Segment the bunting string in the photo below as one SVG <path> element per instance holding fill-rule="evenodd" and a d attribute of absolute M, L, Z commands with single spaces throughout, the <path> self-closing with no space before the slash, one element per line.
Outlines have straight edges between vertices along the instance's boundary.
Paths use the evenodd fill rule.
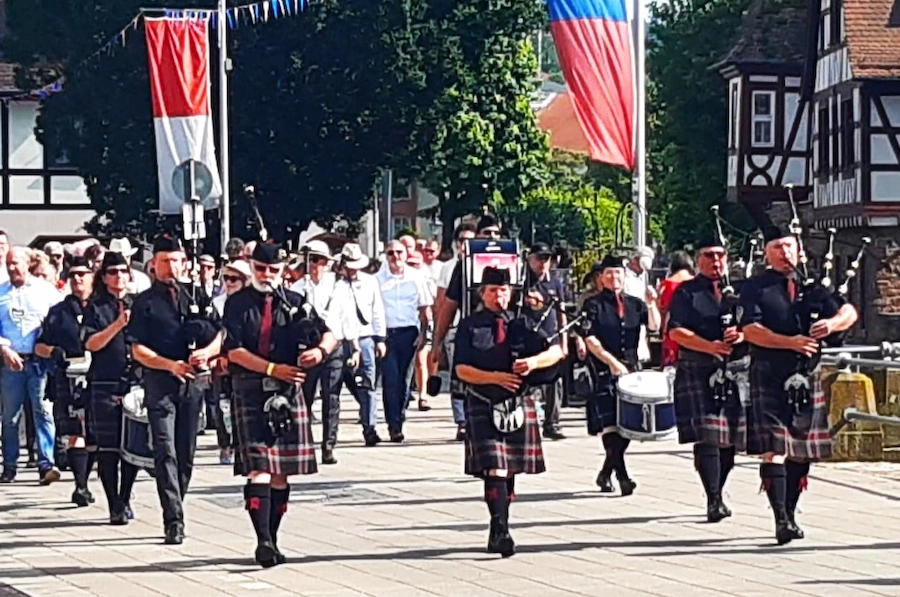
<path fill-rule="evenodd" d="M 130 22 L 96 50 L 69 70 L 76 71 L 90 62 L 105 56 L 112 56 L 118 47 L 125 48 L 128 39 L 133 32 L 137 30 L 144 19 L 160 15 L 165 18 L 207 21 L 211 29 L 215 30 L 219 26 L 217 9 L 167 9 L 161 8 L 153 9 L 147 8 L 141 10 Z M 225 25 L 230 31 L 241 27 L 299 15 L 307 6 L 310 0 L 263 0 L 258 2 L 245 4 L 227 9 Z M 5 105 L 10 102 L 32 100 L 43 101 L 62 91 L 65 81 L 63 76 L 35 90 L 5 97 L 0 99 Z"/>

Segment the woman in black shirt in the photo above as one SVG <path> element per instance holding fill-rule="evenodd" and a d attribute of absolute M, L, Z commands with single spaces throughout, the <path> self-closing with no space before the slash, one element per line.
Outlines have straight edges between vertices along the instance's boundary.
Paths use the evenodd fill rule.
<path fill-rule="evenodd" d="M 659 328 L 659 315 L 655 303 L 655 295 L 648 292 L 647 302 L 624 294 L 625 271 L 622 259 L 608 255 L 594 270 L 594 284 L 598 291 L 585 301 L 583 309 L 592 325 L 585 342 L 591 361 L 597 372 L 597 389 L 586 405 L 588 433 L 592 435 L 601 435 L 606 457 L 596 481 L 604 493 L 614 491 L 610 476 L 615 472 L 623 497 L 632 494 L 637 484 L 628 477 L 624 456 L 630 441 L 619 434 L 617 428 L 617 405 L 616 378 L 641 368 L 637 353 L 642 325 L 653 331 Z"/>

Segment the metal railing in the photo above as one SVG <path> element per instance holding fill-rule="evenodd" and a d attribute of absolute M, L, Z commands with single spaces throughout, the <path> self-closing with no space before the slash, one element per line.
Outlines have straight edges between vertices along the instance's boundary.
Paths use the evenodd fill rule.
<path fill-rule="evenodd" d="M 885 425 L 900 426 L 900 417 L 882 415 L 862 412 L 853 407 L 849 407 L 843 410 L 842 416 L 838 423 L 831 428 L 830 433 L 833 438 L 836 435 L 849 424 L 856 422 L 867 422 Z"/>

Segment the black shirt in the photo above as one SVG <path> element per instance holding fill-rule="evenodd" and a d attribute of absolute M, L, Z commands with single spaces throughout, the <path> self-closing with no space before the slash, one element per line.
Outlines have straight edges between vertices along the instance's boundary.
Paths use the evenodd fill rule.
<path fill-rule="evenodd" d="M 703 339 L 710 341 L 723 340 L 724 334 L 723 321 L 723 307 L 713 288 L 721 282 L 700 275 L 680 284 L 673 295 L 668 312 L 668 330 L 680 328 L 690 330 Z M 748 348 L 745 342 L 734 346 L 731 359 L 739 358 L 747 352 Z M 731 309 L 731 323 L 729 327 L 738 325 L 735 309 Z M 736 292 L 740 290 L 743 281 L 735 283 Z M 729 310 L 727 305 L 724 310 Z"/>
<path fill-rule="evenodd" d="M 497 371 L 512 372 L 513 359 L 508 342 L 497 343 L 498 321 L 508 322 L 512 315 L 509 311 L 497 312 L 483 309 L 461 320 L 455 341 L 454 366 L 467 365 L 486 371 Z M 480 392 L 489 398 L 501 400 L 509 397 L 511 393 L 500 386 L 491 384 L 478 387 Z"/>
<path fill-rule="evenodd" d="M 789 297 L 787 277 L 772 268 L 747 280 L 742 289 L 740 297 L 740 325 L 745 326 L 755 323 L 760 324 L 774 333 L 786 336 L 808 335 L 812 319 L 826 319 L 835 316 L 841 305 L 834 296 L 820 286 L 809 289 L 804 292 L 803 300 L 796 300 L 792 303 Z M 793 365 L 801 355 L 791 350 L 761 349 L 761 355 L 767 355 L 774 360 L 785 359 L 785 365 Z M 827 338 L 825 343 L 830 343 L 840 336 L 836 333 L 834 338 Z"/>
<path fill-rule="evenodd" d="M 592 325 L 588 335 L 597 338 L 605 349 L 625 364 L 634 367 L 638 362 L 637 349 L 639 344 L 641 327 L 648 325 L 648 310 L 646 304 L 638 298 L 621 294 L 624 305 L 624 318 L 618 316 L 618 301 L 614 292 L 605 289 L 585 300 L 583 309 Z M 600 368 L 609 369 L 606 365 L 595 358 L 595 362 Z"/>
<path fill-rule="evenodd" d="M 536 290 L 542 295 L 545 304 L 540 310 L 532 310 L 536 320 L 540 320 L 544 315 L 549 310 L 539 328 L 543 336 L 548 339 L 554 336 L 559 330 L 559 322 L 560 304 L 564 296 L 564 289 L 562 283 L 559 279 L 547 277 L 537 280 L 537 274 L 529 267 L 525 286 L 529 290 Z"/>
<path fill-rule="evenodd" d="M 88 377 L 91 381 L 117 382 L 123 379 L 127 373 L 130 355 L 130 347 L 134 340 L 127 332 L 130 328 L 121 330 L 101 349 L 93 352 Z M 132 309 L 133 297 L 129 295 L 120 300 L 105 291 L 96 295 L 88 304 L 85 310 L 83 329 L 85 341 L 112 325 L 118 318 L 120 314 L 120 303 L 123 310 Z"/>
<path fill-rule="evenodd" d="M 179 283 L 174 301 L 171 291 L 176 288 L 156 281 L 150 288 L 135 297 L 127 333 L 133 337 L 135 343 L 145 345 L 160 356 L 172 360 L 187 361 L 190 352 L 187 337 L 182 330 L 183 323 L 191 316 L 189 289 Z M 215 313 L 209 300 L 198 293 L 197 300 L 198 315 L 215 320 Z"/>
<path fill-rule="evenodd" d="M 446 298 L 453 301 L 458 304 L 462 303 L 464 289 L 462 277 L 463 258 L 461 257 L 457 262 L 451 275 L 445 294 Z"/>
<path fill-rule="evenodd" d="M 266 359 L 272 363 L 296 365 L 300 352 L 299 339 L 281 300 L 278 296 L 268 295 L 248 286 L 230 296 L 226 302 L 223 318 L 226 335 L 223 349 L 227 351 L 243 348 L 260 357 L 259 344 L 263 312 L 267 295 L 272 297 L 272 329 L 270 341 L 270 352 Z M 294 317 L 301 317 L 305 300 L 300 294 L 290 291 L 285 291 L 284 295 L 289 305 L 288 309 L 295 307 L 302 310 Z M 311 323 L 321 335 L 329 331 L 323 319 L 316 314 L 315 309 L 310 309 Z M 248 373 L 242 367 L 230 364 L 232 373 Z"/>
<path fill-rule="evenodd" d="M 81 328 L 83 317 L 83 305 L 81 300 L 73 295 L 68 295 L 62 301 L 51 307 L 43 323 L 40 335 L 37 342 L 53 347 L 59 347 L 65 352 L 65 358 L 71 359 L 84 357 L 85 353 L 81 338 Z"/>

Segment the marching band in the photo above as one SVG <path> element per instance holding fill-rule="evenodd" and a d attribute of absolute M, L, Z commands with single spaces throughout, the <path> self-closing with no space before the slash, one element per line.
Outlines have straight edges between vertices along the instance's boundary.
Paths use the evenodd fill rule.
<path fill-rule="evenodd" d="M 638 486 L 627 470 L 625 455 L 630 442 L 672 438 L 693 446 L 694 464 L 707 497 L 706 520 L 717 523 L 732 515 L 722 495 L 737 454 L 759 455 L 761 480 L 774 514 L 777 543 L 784 544 L 804 536 L 795 512 L 811 463 L 831 456 L 831 440 L 817 362 L 822 346 L 839 344 L 858 314 L 845 298 L 854 268 L 841 285 L 832 280 L 831 241 L 820 281 L 811 278 L 796 217 L 789 227 L 763 230 L 766 270 L 733 282 L 718 212 L 714 207 L 718 233 L 694 244 L 697 274 L 680 281 L 668 300 L 664 333 L 674 355 L 663 371 L 647 370 L 638 353 L 642 333 L 659 330 L 662 322 L 651 285 L 643 298 L 626 293 L 626 262 L 612 253 L 593 266 L 587 280 L 590 287 L 576 305 L 563 302 L 563 289 L 548 277 L 549 246 L 535 245 L 530 260 L 515 240 L 500 238 L 500 224 L 493 216 L 483 215 L 475 237 L 459 235 L 460 253 L 445 292 L 437 295 L 432 359 L 441 360 L 450 328 L 450 368 L 455 421 L 465 445 L 465 473 L 482 479 L 490 520 L 487 550 L 506 558 L 516 553 L 508 518 L 517 475 L 545 472 L 536 397 L 551 393 L 570 346 L 576 347 L 590 384 L 585 406 L 588 434 L 601 436 L 604 458 L 595 482 L 602 492 L 630 496 Z M 129 295 L 130 264 L 119 252 L 105 255 L 92 291 L 88 265 L 75 261 L 69 270 L 73 295 L 52 309 L 35 351 L 57 367 L 54 385 L 58 424 L 65 423 L 69 463 L 75 475 L 73 502 L 82 507 L 93 501 L 86 479 L 96 457 L 112 524 L 127 524 L 134 515 L 130 501 L 136 475 L 144 467 L 156 477 L 167 544 L 181 544 L 185 531 L 182 503 L 190 482 L 200 412 L 213 380 L 227 420 L 220 422 L 229 460 L 233 451 L 235 475 L 246 477 L 244 503 L 257 536 L 256 563 L 267 568 L 288 561 L 277 545 L 277 534 L 290 497 L 289 477 L 318 472 L 310 409 L 316 394 L 313 381 L 333 359 L 337 364 L 325 393 L 339 392 L 344 358 L 359 354 L 362 339 L 382 342 L 384 330 L 369 330 L 347 348 L 340 318 L 323 313 L 335 292 L 312 293 L 313 282 L 297 283 L 300 294 L 285 289 L 286 263 L 274 244 L 255 242 L 246 262 L 227 270 L 234 284 L 214 299 L 183 283 L 186 254 L 178 239 L 159 237 L 153 244 L 155 282 L 136 297 Z M 327 420 L 322 463 L 332 463 L 337 421 Z M 356 356 L 354 384 L 375 385 Z M 367 445 L 376 434 L 366 405 L 361 420 Z M 324 246 L 307 260 L 306 271 L 331 259 Z M 402 441 L 402 412 L 393 413 L 391 440 Z M 562 439 L 550 414 L 542 432 L 547 439 Z M 395 406 L 404 409 L 406 390 L 399 370 Z M 362 259 L 350 250 L 340 263 L 352 270 Z M 411 317 L 429 305 L 410 293 Z M 370 325 L 353 290 L 360 330 Z M 381 358 L 396 335 L 388 320 L 386 349 L 378 344 Z M 428 395 L 440 392 L 440 379 L 430 378 Z M 381 277 L 401 276 L 393 267 Z"/>

